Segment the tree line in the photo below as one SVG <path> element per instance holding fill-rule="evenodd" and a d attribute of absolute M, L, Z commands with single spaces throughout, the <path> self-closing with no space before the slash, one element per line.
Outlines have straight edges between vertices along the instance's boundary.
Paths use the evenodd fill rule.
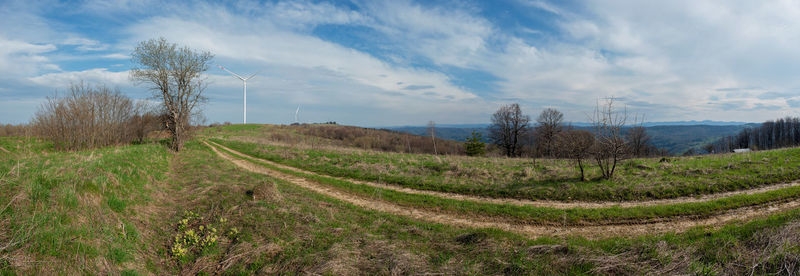
<path fill-rule="evenodd" d="M 588 130 L 575 129 L 564 123 L 562 112 L 552 108 L 543 109 L 533 123 L 529 115 L 524 114 L 517 103 L 502 106 L 491 117 L 492 123 L 489 128 L 489 141 L 500 149 L 505 156 L 510 157 L 528 156 L 534 158 L 540 157 L 549 158 L 565 158 L 574 160 L 580 171 L 581 180 L 585 180 L 584 166 L 587 159 L 594 160 L 606 180 L 612 178 L 620 161 L 626 158 L 665 155 L 666 152 L 658 149 L 651 143 L 651 139 L 642 125 L 636 125 L 636 118 L 630 118 L 626 109 L 618 109 L 613 98 L 608 98 L 602 103 L 598 102 L 595 110 L 590 117 L 592 127 Z"/>
<path fill-rule="evenodd" d="M 770 120 L 763 123 L 759 126 L 746 128 L 740 131 L 738 134 L 724 137 L 704 146 L 702 149 L 708 153 L 724 153 L 733 152 L 734 149 L 742 149 L 747 148 L 753 150 L 765 150 L 796 146 L 800 145 L 800 118 L 796 117 L 787 117 L 774 120 Z"/>

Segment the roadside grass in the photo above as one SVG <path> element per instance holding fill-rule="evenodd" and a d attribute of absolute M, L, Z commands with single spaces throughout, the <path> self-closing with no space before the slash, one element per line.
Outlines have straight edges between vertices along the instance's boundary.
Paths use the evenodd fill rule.
<path fill-rule="evenodd" d="M 276 171 L 305 178 L 349 192 L 363 197 L 381 200 L 405 206 L 443 211 L 458 215 L 469 216 L 479 215 L 502 219 L 524 224 L 539 225 L 586 225 L 640 223 L 651 221 L 665 220 L 677 217 L 702 218 L 733 209 L 795 199 L 800 197 L 800 185 L 761 193 L 736 195 L 703 202 L 694 202 L 632 207 L 582 208 L 570 208 L 566 209 L 469 201 L 444 198 L 421 194 L 411 194 L 342 180 L 322 175 L 316 175 L 284 169 L 246 156 L 245 159 Z M 224 149 L 218 148 L 224 152 L 234 155 Z M 217 143 L 219 139 L 211 139 Z"/>
<path fill-rule="evenodd" d="M 28 141 L 12 138 L 2 138 L 0 145 L 9 150 L 15 149 L 15 154 L 0 158 L 0 230 L 0 270 L 13 270 L 23 274 L 116 274 L 124 272 L 148 272 L 141 264 L 151 257 L 151 246 L 140 230 L 144 227 L 150 227 L 138 210 L 152 202 L 151 194 L 154 183 L 166 179 L 168 152 L 162 147 L 155 145 L 123 146 L 75 152 L 52 152 L 49 144 L 35 139 Z"/>
<path fill-rule="evenodd" d="M 787 267 L 795 269 L 800 252 L 795 250 L 800 232 L 800 211 L 796 210 L 745 223 L 736 222 L 716 230 L 698 227 L 685 233 L 591 240 L 580 237 L 556 238 L 547 237 L 531 240 L 515 234 L 491 229 L 474 229 L 427 223 L 364 209 L 308 191 L 281 180 L 241 170 L 234 165 L 217 157 L 204 145 L 193 143 L 187 146 L 196 160 L 190 163 L 204 164 L 193 170 L 188 170 L 187 181 L 202 187 L 216 182 L 218 192 L 199 194 L 195 210 L 215 208 L 240 229 L 248 248 L 268 247 L 273 249 L 241 259 L 225 273 L 267 273 L 272 272 L 326 274 L 412 274 L 433 273 L 456 274 L 532 274 L 541 275 L 570 274 L 738 274 L 749 273 L 751 268 L 760 273 L 779 273 Z"/>
<path fill-rule="evenodd" d="M 281 143 L 270 143 L 269 139 L 259 138 L 274 135 L 271 131 L 288 132 L 277 127 L 265 126 L 245 132 L 239 132 L 228 129 L 204 132 L 211 137 L 222 137 L 215 141 L 242 152 L 275 162 L 327 175 L 391 184 L 416 189 L 456 193 L 501 198 L 538 199 L 573 201 L 624 201 L 675 198 L 749 189 L 770 184 L 789 182 L 800 179 L 800 148 L 795 148 L 738 154 L 727 154 L 690 157 L 681 157 L 634 159 L 625 160 L 618 164 L 617 173 L 613 180 L 602 180 L 598 170 L 587 160 L 587 174 L 590 181 L 580 181 L 577 177 L 577 168 L 570 160 L 548 159 L 531 159 L 457 156 L 441 156 L 370 151 L 348 148 L 319 146 L 318 139 L 297 138 L 300 142 L 294 146 Z"/>

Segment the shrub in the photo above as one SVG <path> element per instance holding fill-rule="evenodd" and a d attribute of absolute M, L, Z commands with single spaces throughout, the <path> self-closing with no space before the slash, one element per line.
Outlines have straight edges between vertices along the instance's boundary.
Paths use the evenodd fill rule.
<path fill-rule="evenodd" d="M 33 123 L 36 132 L 41 136 L 52 140 L 56 149 L 69 150 L 75 150 L 105 146 L 131 142 L 135 137 L 141 141 L 146 133 L 152 129 L 150 126 L 157 123 L 154 115 L 143 108 L 137 107 L 131 99 L 121 94 L 118 89 L 113 90 L 105 86 L 99 85 L 94 87 L 81 83 L 72 85 L 68 94 L 62 97 L 55 95 L 46 99 L 35 115 Z"/>
<path fill-rule="evenodd" d="M 466 139 L 465 145 L 464 145 L 466 152 L 467 156 L 483 156 L 485 153 L 485 144 L 483 141 L 481 133 L 474 130 L 472 132 L 472 137 Z"/>

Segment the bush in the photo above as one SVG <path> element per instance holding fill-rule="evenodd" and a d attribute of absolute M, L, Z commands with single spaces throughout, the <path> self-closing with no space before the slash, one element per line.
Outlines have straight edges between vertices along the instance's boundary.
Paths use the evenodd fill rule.
<path fill-rule="evenodd" d="M 25 124 L 16 125 L 8 124 L 2 125 L 4 124 L 0 124 L 0 136 L 31 136 L 32 132 L 30 126 Z"/>
<path fill-rule="evenodd" d="M 466 152 L 467 156 L 483 156 L 485 153 L 485 144 L 483 141 L 481 133 L 474 130 L 472 132 L 472 137 L 466 139 L 465 145 L 464 145 Z"/>
<path fill-rule="evenodd" d="M 146 135 L 141 133 L 151 130 L 147 127 L 154 123 L 154 116 L 136 107 L 131 99 L 121 94 L 118 89 L 112 90 L 105 86 L 98 86 L 92 87 L 83 83 L 72 85 L 68 94 L 62 98 L 57 95 L 48 98 L 36 113 L 33 123 L 36 132 L 43 137 L 51 139 L 57 149 L 75 150 L 105 146 L 131 142 L 134 139 L 141 139 Z"/>

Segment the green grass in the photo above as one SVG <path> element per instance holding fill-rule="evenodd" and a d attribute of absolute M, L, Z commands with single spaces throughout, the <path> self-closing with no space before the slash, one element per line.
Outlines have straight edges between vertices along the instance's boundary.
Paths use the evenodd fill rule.
<path fill-rule="evenodd" d="M 122 268 L 139 269 L 132 256 L 142 249 L 150 247 L 139 236 L 133 221 L 141 219 L 133 209 L 151 203 L 152 182 L 165 180 L 168 167 L 167 151 L 159 145 L 147 145 L 115 147 L 75 152 L 53 152 L 50 146 L 38 140 L 27 141 L 11 138 L 0 138 L 0 143 L 5 148 L 34 150 L 19 150 L 12 156 L 6 156 L 0 160 L 0 208 L 9 207 L 0 211 L 0 228 L 4 229 L 0 237 L 0 247 L 11 244 L 0 255 L 51 263 L 51 265 L 39 265 L 35 262 L 16 268 L 25 274 L 69 274 L 101 271 L 106 261 L 111 262 Z"/>
<path fill-rule="evenodd" d="M 213 259 L 224 258 L 228 248 L 256 248 L 269 245 L 273 250 L 248 256 L 241 263 L 231 266 L 226 274 L 256 274 L 274 272 L 290 273 L 353 274 L 388 274 L 392 271 L 408 274 L 435 272 L 462 274 L 488 274 L 501 273 L 508 268 L 517 268 L 523 271 L 551 274 L 561 271 L 585 271 L 592 266 L 579 262 L 554 266 L 543 265 L 548 256 L 530 256 L 523 248 L 540 243 L 513 234 L 489 229 L 464 229 L 412 220 L 406 218 L 363 209 L 347 203 L 311 192 L 284 181 L 242 171 L 228 162 L 219 158 L 204 145 L 188 143 L 179 167 L 185 177 L 180 184 L 191 196 L 188 200 L 197 204 L 184 207 L 205 215 L 226 217 L 231 226 L 235 225 L 240 231 L 240 241 L 235 243 L 220 242 L 220 250 L 205 256 Z M 460 236 L 475 233 L 486 235 L 485 239 L 477 243 L 465 244 L 456 241 Z M 184 264 L 183 269 L 190 269 L 195 263 Z M 191 193 L 206 188 L 207 193 Z"/>
<path fill-rule="evenodd" d="M 410 273 L 433 272 L 477 274 L 627 274 L 658 273 L 670 265 L 677 267 L 671 273 L 694 274 L 705 269 L 712 272 L 739 271 L 735 264 L 753 263 L 748 254 L 763 250 L 761 238 L 781 231 L 790 233 L 800 216 L 800 211 L 793 211 L 742 224 L 735 223 L 718 230 L 695 228 L 684 234 L 655 235 L 632 238 L 624 237 L 600 240 L 588 240 L 579 237 L 527 239 L 518 235 L 491 229 L 465 229 L 416 221 L 372 211 L 364 210 L 350 204 L 315 194 L 279 180 L 256 174 L 233 169 L 233 165 L 214 156 L 207 147 L 197 159 L 215 161 L 196 170 L 198 178 L 206 177 L 198 172 L 205 171 L 210 174 L 213 168 L 227 171 L 212 173 L 219 179 L 232 178 L 231 183 L 247 183 L 236 192 L 223 193 L 242 196 L 243 190 L 266 189 L 282 196 L 256 199 L 260 211 L 239 211 L 248 216 L 266 216 L 249 219 L 252 228 L 242 227 L 252 241 L 263 235 L 278 236 L 268 239 L 287 246 L 283 251 L 263 264 L 269 267 L 276 266 L 294 271 L 317 268 L 333 259 L 349 257 L 348 252 L 358 252 L 359 260 L 371 264 L 359 268 L 360 273 L 372 274 L 381 273 L 376 267 L 389 267 L 397 261 L 387 261 L 410 251 L 423 256 L 408 268 L 425 268 L 406 272 Z M 767 250 L 778 263 L 789 262 L 798 256 L 795 252 L 788 254 L 777 246 Z M 561 249 L 531 253 L 539 245 L 554 245 Z M 362 245 L 374 243 L 390 252 L 371 253 L 372 247 Z M 480 236 L 474 244 L 459 242 L 469 235 Z M 323 269 L 312 272 L 333 274 L 337 272 Z M 779 271 L 773 267 L 759 271 L 765 273 Z M 226 189 L 234 189 L 232 184 L 225 184 Z M 215 193 L 207 196 L 216 199 L 219 195 Z M 330 229 L 343 229 L 335 232 Z"/>
<path fill-rule="evenodd" d="M 747 274 L 755 266 L 755 274 L 786 273 L 786 268 L 797 270 L 800 257 L 800 209 L 748 222 L 733 223 L 720 229 L 695 228 L 685 233 L 591 240 L 579 237 L 530 239 L 500 230 L 464 228 L 426 222 L 369 210 L 315 193 L 278 179 L 244 171 L 217 156 L 207 147 L 191 140 L 182 152 L 171 155 L 164 146 L 152 144 L 103 148 L 98 150 L 62 153 L 43 148 L 35 151 L 22 151 L 12 156 L 0 154 L 0 233 L 0 247 L 22 241 L 0 252 L 0 275 L 59 274 L 114 274 L 129 275 L 166 274 L 405 274 L 521 274 L 525 275 L 648 274 Z M 176 259 L 168 252 L 186 211 L 196 212 L 198 223 L 184 229 L 199 229 L 199 225 L 216 227 L 219 234 L 218 242 L 186 259 Z M 351 183 L 339 183 L 339 189 L 361 189 Z"/>
<path fill-rule="evenodd" d="M 376 198 L 401 205 L 427 209 L 440 210 L 463 215 L 474 214 L 511 219 L 519 223 L 532 224 L 548 224 L 561 225 L 565 223 L 574 225 L 591 224 L 635 222 L 644 220 L 682 216 L 702 217 L 708 216 L 732 209 L 778 201 L 794 199 L 800 197 L 800 185 L 761 193 L 737 195 L 709 201 L 632 207 L 584 208 L 571 208 L 567 209 L 487 203 L 457 200 L 421 194 L 410 194 L 337 179 L 325 176 L 303 173 L 277 167 L 251 158 L 246 159 L 271 169 L 306 178 L 369 198 Z"/>
<path fill-rule="evenodd" d="M 577 168 L 568 160 L 536 160 L 536 166 L 532 159 L 512 159 L 488 157 L 441 156 L 370 151 L 325 147 L 294 147 L 270 142 L 265 138 L 274 135 L 275 127 L 263 127 L 245 132 L 226 129 L 205 132 L 210 136 L 228 138 L 214 140 L 224 145 L 257 157 L 326 175 L 386 183 L 416 189 L 505 198 L 596 201 L 611 201 L 661 199 L 708 194 L 746 189 L 800 179 L 800 148 L 756 152 L 744 154 L 715 155 L 694 157 L 672 157 L 666 162 L 656 159 L 632 159 L 622 161 L 618 166 L 616 176 L 613 180 L 603 180 L 593 162 L 586 160 L 587 175 L 592 180 L 584 182 L 578 179 Z M 244 142 L 236 140 L 259 141 L 264 144 Z M 299 136 L 298 141 L 305 141 L 305 137 Z"/>

